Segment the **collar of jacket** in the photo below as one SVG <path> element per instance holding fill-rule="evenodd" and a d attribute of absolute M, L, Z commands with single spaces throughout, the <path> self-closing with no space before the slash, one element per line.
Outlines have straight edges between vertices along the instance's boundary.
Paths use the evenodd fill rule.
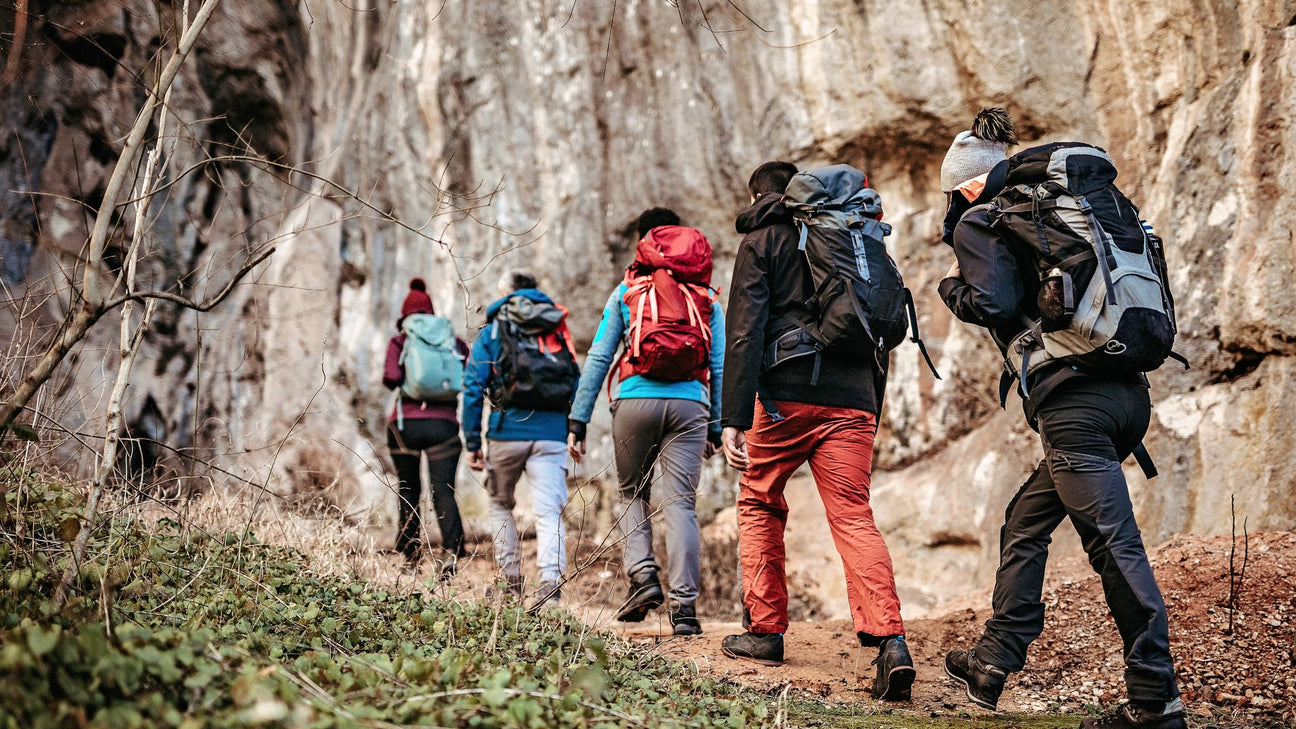
<path fill-rule="evenodd" d="M 737 216 L 735 227 L 738 233 L 745 235 L 758 229 L 781 223 L 790 224 L 793 220 L 790 212 L 783 204 L 783 196 L 771 193 L 765 193 Z"/>
<path fill-rule="evenodd" d="M 537 289 L 520 289 L 502 297 L 491 303 L 487 309 L 486 316 L 488 323 L 494 319 L 504 304 L 511 298 L 515 296 L 519 296 L 538 303 L 546 303 L 550 304 L 555 303 L 546 294 Z"/>

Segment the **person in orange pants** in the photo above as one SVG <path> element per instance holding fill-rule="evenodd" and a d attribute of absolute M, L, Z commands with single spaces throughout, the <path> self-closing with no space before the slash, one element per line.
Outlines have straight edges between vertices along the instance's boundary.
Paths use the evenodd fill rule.
<path fill-rule="evenodd" d="M 754 427 L 746 433 L 749 464 L 740 481 L 738 511 L 743 588 L 753 632 L 784 633 L 788 626 L 788 597 L 785 574 L 784 529 L 789 511 L 783 488 L 796 469 L 808 461 L 826 511 L 835 546 L 842 557 L 853 624 L 857 633 L 873 637 L 903 635 L 904 631 L 888 548 L 876 526 L 868 499 L 876 421 L 873 413 L 855 409 L 780 401 L 777 407 L 784 420 L 775 423 L 758 402 Z"/>
<path fill-rule="evenodd" d="M 784 538 L 788 509 L 783 492 L 788 479 L 801 464 L 808 462 L 825 505 L 836 548 L 843 559 L 854 626 L 860 645 L 879 649 L 872 695 L 887 700 L 909 699 L 915 674 L 904 634 L 889 552 L 874 522 L 869 496 L 873 446 L 885 377 L 884 363 L 812 346 L 799 323 L 812 319 L 815 289 L 806 255 L 799 248 L 799 233 L 789 209 L 783 203 L 783 191 L 798 170 L 788 162 L 769 162 L 758 167 L 748 182 L 753 204 L 737 217 L 737 230 L 745 235 L 736 255 L 728 305 L 722 405 L 722 445 L 729 465 L 741 471 L 738 502 L 739 535 L 746 633 L 725 637 L 721 648 L 727 656 L 771 666 L 783 663 L 783 634 L 789 625 Z"/>

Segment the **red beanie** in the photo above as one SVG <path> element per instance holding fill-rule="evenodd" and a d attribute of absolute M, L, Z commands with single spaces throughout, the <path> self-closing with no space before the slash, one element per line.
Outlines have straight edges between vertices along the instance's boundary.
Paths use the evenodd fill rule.
<path fill-rule="evenodd" d="M 413 314 L 435 314 L 432 301 L 426 291 L 426 284 L 422 278 L 413 278 L 409 285 L 410 291 L 406 296 L 402 305 L 401 314 L 402 319 Z"/>

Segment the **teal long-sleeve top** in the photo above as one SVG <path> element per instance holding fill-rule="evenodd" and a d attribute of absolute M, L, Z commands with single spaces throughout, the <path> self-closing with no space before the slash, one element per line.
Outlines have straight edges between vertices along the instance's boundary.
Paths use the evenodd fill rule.
<path fill-rule="evenodd" d="M 709 369 L 709 383 L 699 380 L 672 382 L 652 379 L 641 375 L 632 375 L 623 381 L 613 381 L 611 399 L 684 399 L 698 401 L 708 406 L 710 411 L 708 430 L 719 433 L 725 337 L 723 312 L 718 302 L 713 302 L 710 315 L 711 341 Z M 571 420 L 588 423 L 601 390 L 611 368 L 617 365 L 618 357 L 631 316 L 629 308 L 624 299 L 627 288 L 623 282 L 609 296 L 597 331 L 586 358 L 571 412 Z"/>

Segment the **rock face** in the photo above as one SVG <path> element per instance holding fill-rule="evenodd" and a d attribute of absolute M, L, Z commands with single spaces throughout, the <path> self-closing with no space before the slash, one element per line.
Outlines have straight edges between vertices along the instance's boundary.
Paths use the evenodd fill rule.
<path fill-rule="evenodd" d="M 1132 474 L 1132 489 L 1147 540 L 1230 529 L 1230 506 L 1255 529 L 1288 529 L 1296 518 L 1295 413 L 1296 154 L 1288 122 L 1296 112 L 1296 1 L 1035 3 L 802 0 L 783 3 L 462 3 L 225 1 L 173 92 L 173 136 L 165 145 L 171 188 L 149 208 L 151 246 L 140 276 L 159 288 L 215 289 L 252 247 L 273 239 L 279 250 L 252 281 L 212 313 L 162 306 L 129 395 L 134 430 L 277 492 L 326 501 L 375 522 L 394 512 L 381 435 L 387 396 L 379 384 L 383 352 L 410 275 L 427 277 L 438 308 L 473 333 L 501 271 L 525 265 L 572 311 L 572 327 L 583 348 L 592 338 L 602 305 L 630 255 L 632 221 L 644 207 L 670 206 L 710 237 L 717 250 L 716 284 L 726 287 L 749 170 L 766 159 L 860 165 L 883 194 L 894 253 L 918 297 L 924 333 L 945 379 L 932 381 L 909 344 L 897 351 L 878 454 L 873 503 L 894 548 L 901 588 L 916 607 L 990 579 L 1003 507 L 1040 453 L 1013 402 L 1000 414 L 993 390 L 998 358 L 982 333 L 952 320 L 933 291 L 951 256 L 937 240 L 943 208 L 937 173 L 947 144 L 982 104 L 1007 106 L 1026 141 L 1085 138 L 1111 151 L 1123 173 L 1120 183 L 1169 242 L 1184 351 L 1194 369 L 1154 375 L 1155 421 L 1147 442 L 1163 471 L 1151 484 Z M 171 38 L 176 8 L 129 3 L 35 3 L 2 98 L 0 272 L 15 300 L 4 308 L 15 373 L 70 304 L 63 282 L 86 238 L 86 206 L 94 207 L 138 105 L 159 37 Z M 115 329 L 106 321 L 61 372 L 39 407 L 69 428 L 91 430 L 114 365 Z M 728 501 L 732 484 L 716 465 L 704 488 L 713 507 Z M 226 158 L 180 176 L 204 156 L 250 154 L 282 167 Z M 607 464 L 610 451 L 599 427 L 592 462 Z M 180 473 L 217 473 L 170 456 Z M 15 27 L 11 13 L 0 17 L 5 38 Z"/>

